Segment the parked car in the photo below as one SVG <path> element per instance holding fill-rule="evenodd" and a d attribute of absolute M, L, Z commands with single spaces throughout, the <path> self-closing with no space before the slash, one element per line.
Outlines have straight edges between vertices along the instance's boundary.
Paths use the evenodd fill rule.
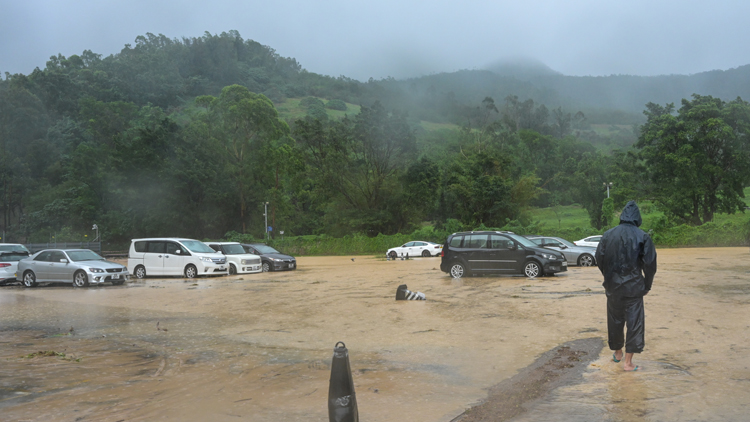
<path fill-rule="evenodd" d="M 601 239 L 602 235 L 596 235 L 594 236 L 590 236 L 580 240 L 572 242 L 577 246 L 587 246 L 596 248 Z"/>
<path fill-rule="evenodd" d="M 226 257 L 228 265 L 228 271 L 230 275 L 250 273 L 257 273 L 262 271 L 261 259 L 258 255 L 247 253 L 240 243 L 236 242 L 207 242 L 208 246 L 217 252 L 222 254 Z"/>
<path fill-rule="evenodd" d="M 295 258 L 289 255 L 283 254 L 277 250 L 265 244 L 242 244 L 242 246 L 246 252 L 260 256 L 262 263 L 262 271 L 265 272 L 273 271 L 294 270 L 297 268 Z"/>
<path fill-rule="evenodd" d="M 24 245 L 18 244 L 0 244 L 0 285 L 15 282 L 18 263 L 21 260 L 27 258 L 30 254 L 28 250 Z"/>
<path fill-rule="evenodd" d="M 114 285 L 121 285 L 128 279 L 129 275 L 127 268 L 120 264 L 109 261 L 91 250 L 85 249 L 46 249 L 18 262 L 17 276 L 21 278 L 23 285 L 27 287 L 34 287 L 43 282 L 50 282 L 71 283 L 77 287 L 85 287 L 91 284 L 98 284 L 110 282 Z"/>
<path fill-rule="evenodd" d="M 410 257 L 416 257 L 420 256 L 424 257 L 439 256 L 441 253 L 443 246 L 434 242 L 418 241 L 411 241 L 413 242 L 408 242 L 401 246 L 389 249 L 386 253 L 386 256 L 395 259 L 398 257 L 404 257 L 408 255 Z"/>
<path fill-rule="evenodd" d="M 594 255 L 595 257 L 596 248 L 587 246 L 578 246 L 564 239 L 557 237 L 548 237 L 540 236 L 528 237 L 534 243 L 542 247 L 560 251 L 563 252 L 569 265 L 588 266 L 592 266 L 596 265 Z"/>
<path fill-rule="evenodd" d="M 440 269 L 455 278 L 469 275 L 490 273 L 503 274 L 521 274 L 531 277 L 550 275 L 560 272 L 567 271 L 567 262 L 563 253 L 540 247 L 525 237 L 509 232 L 480 231 L 454 233 L 448 237 L 443 247 Z"/>
<path fill-rule="evenodd" d="M 215 251 L 204 243 L 197 240 L 181 238 L 148 238 L 144 239 L 132 239 L 128 256 L 128 269 L 137 279 L 142 279 L 148 276 L 183 276 L 187 278 L 192 278 L 202 275 L 227 275 L 228 269 L 225 256 Z"/>

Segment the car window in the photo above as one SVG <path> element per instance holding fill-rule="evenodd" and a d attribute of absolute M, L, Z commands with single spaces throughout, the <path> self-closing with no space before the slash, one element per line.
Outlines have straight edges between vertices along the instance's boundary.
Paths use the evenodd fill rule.
<path fill-rule="evenodd" d="M 147 245 L 147 247 L 146 252 L 153 253 L 164 253 L 166 244 L 162 241 L 149 241 Z"/>
<path fill-rule="evenodd" d="M 530 239 L 531 241 L 537 245 L 542 245 L 544 241 L 544 239 L 538 238 L 536 239 Z"/>
<path fill-rule="evenodd" d="M 189 255 L 185 249 L 179 244 L 175 242 L 165 242 L 166 244 L 166 253 L 170 254 L 179 255 Z"/>
<path fill-rule="evenodd" d="M 465 248 L 485 248 L 487 245 L 488 234 L 476 235 L 469 235 L 465 236 L 464 245 Z"/>
<path fill-rule="evenodd" d="M 453 236 L 455 237 L 451 238 L 449 245 L 451 247 L 457 248 L 461 247 L 461 244 L 463 240 L 463 236 Z"/>
<path fill-rule="evenodd" d="M 135 252 L 142 253 L 147 252 L 147 246 L 148 242 L 144 241 L 138 241 L 134 243 L 134 248 Z"/>
<path fill-rule="evenodd" d="M 511 240 L 506 237 L 498 235 L 490 235 L 490 248 L 495 249 L 508 249 L 514 244 Z"/>
<path fill-rule="evenodd" d="M 414 242 L 409 242 L 405 244 L 404 243 L 403 247 L 410 247 L 414 246 Z"/>
<path fill-rule="evenodd" d="M 0 251 L 17 252 L 22 252 L 29 253 L 28 249 L 24 246 L 19 244 L 12 244 L 10 245 L 0 245 Z"/>
<path fill-rule="evenodd" d="M 25 251 L 4 251 L 0 253 L 0 262 L 12 262 L 19 261 L 28 257 L 29 253 Z"/>
<path fill-rule="evenodd" d="M 560 247 L 563 245 L 559 242 L 553 239 L 545 239 L 545 246 Z"/>
<path fill-rule="evenodd" d="M 34 258 L 34 261 L 50 261 L 51 251 L 46 251 L 42 252 Z"/>
<path fill-rule="evenodd" d="M 63 252 L 59 251 L 52 251 L 49 260 L 52 262 L 59 262 L 63 259 L 67 260 L 68 259 L 66 255 Z"/>

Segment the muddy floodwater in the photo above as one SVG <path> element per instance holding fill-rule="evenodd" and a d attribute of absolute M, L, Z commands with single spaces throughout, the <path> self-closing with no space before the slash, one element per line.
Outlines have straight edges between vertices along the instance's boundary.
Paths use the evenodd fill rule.
<path fill-rule="evenodd" d="M 606 304 L 597 268 L 575 268 L 555 277 L 471 277 L 454 280 L 439 270 L 440 258 L 389 261 L 374 257 L 300 257 L 297 271 L 187 280 L 179 278 L 135 280 L 122 285 L 74 288 L 69 285 L 42 286 L 31 289 L 15 286 L 0 287 L 0 421 L 328 421 L 327 396 L 333 346 L 343 340 L 349 352 L 361 421 L 450 421 L 485 399 L 490 388 L 520 372 L 542 354 L 572 340 L 598 338 L 602 348 L 577 379 L 557 388 L 513 420 L 530 421 L 742 421 L 750 412 L 750 249 L 742 248 L 658 249 L 658 270 L 652 291 L 646 298 L 646 350 L 634 359 L 642 370 L 625 374 L 606 346 Z M 394 301 L 399 284 L 426 295 L 427 301 Z"/>

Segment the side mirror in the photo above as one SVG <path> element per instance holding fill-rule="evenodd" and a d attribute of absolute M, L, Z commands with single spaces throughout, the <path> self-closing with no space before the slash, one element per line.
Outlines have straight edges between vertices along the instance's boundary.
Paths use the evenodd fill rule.
<path fill-rule="evenodd" d="M 62 263 L 68 263 L 68 260 L 66 259 L 60 259 L 59 261 Z"/>
<path fill-rule="evenodd" d="M 181 250 L 177 250 L 173 253 L 176 255 L 180 255 L 181 254 Z"/>
<path fill-rule="evenodd" d="M 518 248 L 515 244 L 512 244 L 507 248 L 512 251 L 519 249 Z"/>

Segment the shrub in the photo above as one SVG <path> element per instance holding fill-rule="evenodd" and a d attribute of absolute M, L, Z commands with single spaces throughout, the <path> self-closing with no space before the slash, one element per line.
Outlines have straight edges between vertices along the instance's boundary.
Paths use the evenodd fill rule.
<path fill-rule="evenodd" d="M 329 100 L 326 104 L 326 108 L 334 110 L 346 111 L 347 110 L 347 106 L 345 102 L 341 100 L 335 99 L 331 100 Z"/>

